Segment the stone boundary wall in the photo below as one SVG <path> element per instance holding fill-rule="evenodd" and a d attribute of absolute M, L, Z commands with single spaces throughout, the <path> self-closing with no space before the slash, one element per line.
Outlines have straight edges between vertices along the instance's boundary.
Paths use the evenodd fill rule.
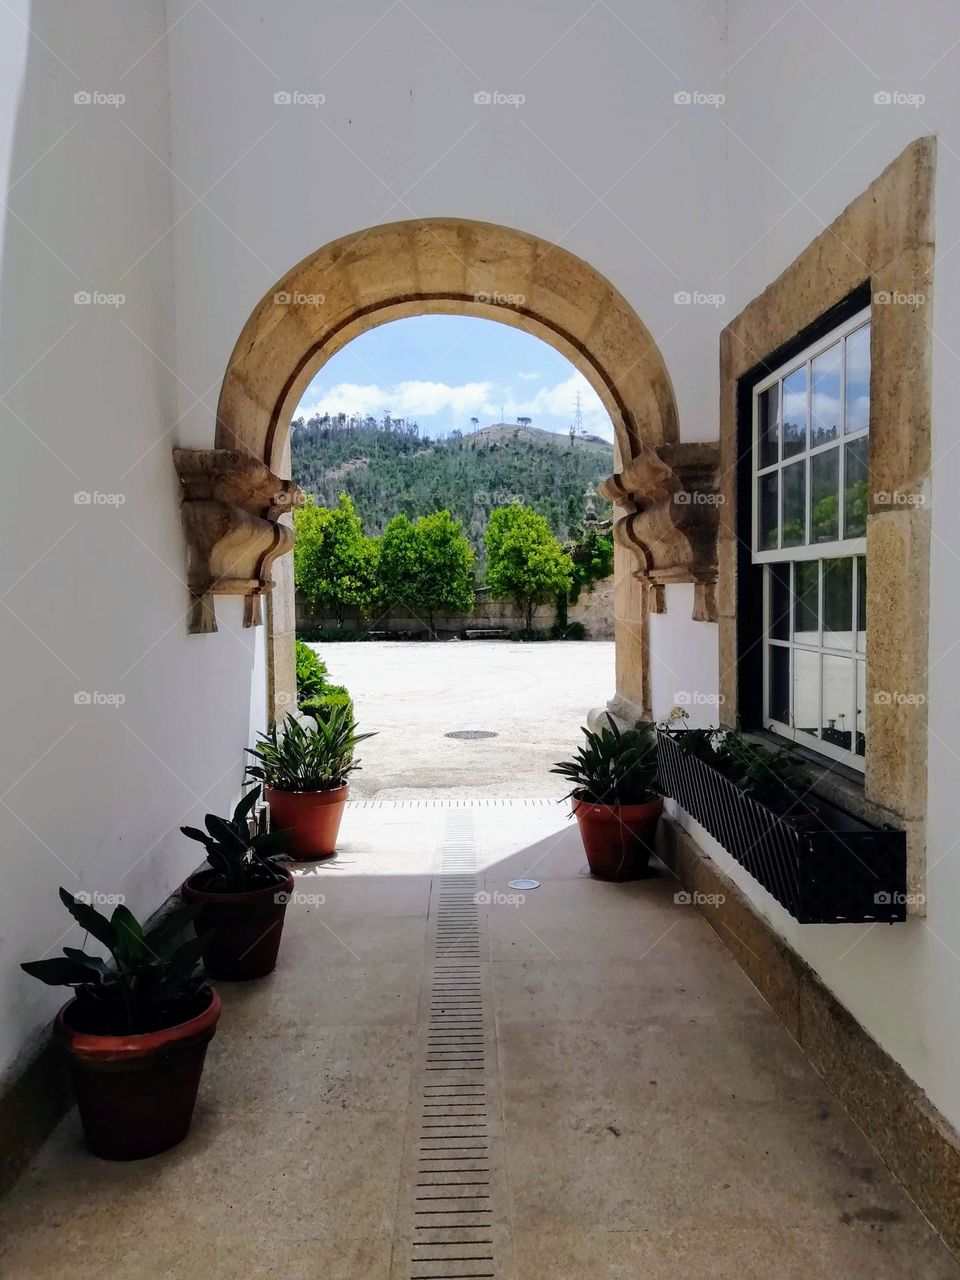
<path fill-rule="evenodd" d="M 486 588 L 477 591 L 475 611 L 471 614 L 435 615 L 435 630 L 442 636 L 463 636 L 468 629 L 500 629 L 515 633 L 524 629 L 524 614 L 509 601 L 493 600 Z M 568 606 L 568 623 L 582 622 L 590 639 L 610 639 L 614 637 L 613 575 L 589 588 L 582 590 L 577 601 Z M 382 615 L 373 619 L 362 619 L 355 609 L 345 610 L 343 629 L 347 633 L 364 630 L 396 634 L 427 631 L 428 622 L 398 604 Z M 338 628 L 335 614 L 313 614 L 298 593 L 296 614 L 297 630 L 312 628 L 332 630 Z M 540 605 L 534 612 L 533 624 L 535 630 L 548 631 L 557 619 L 555 603 Z"/>

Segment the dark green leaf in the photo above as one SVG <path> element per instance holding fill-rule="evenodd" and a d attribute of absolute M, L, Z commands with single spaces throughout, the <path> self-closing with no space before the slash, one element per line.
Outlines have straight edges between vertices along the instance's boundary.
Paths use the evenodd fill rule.
<path fill-rule="evenodd" d="M 77 900 L 62 887 L 59 891 L 61 900 L 72 916 L 82 928 L 113 951 L 116 945 L 116 933 L 110 921 L 93 907 Z"/>
<path fill-rule="evenodd" d="M 48 985 L 59 986 L 83 984 L 96 980 L 91 970 L 87 965 L 66 957 L 59 957 L 20 964 L 23 970 Z"/>

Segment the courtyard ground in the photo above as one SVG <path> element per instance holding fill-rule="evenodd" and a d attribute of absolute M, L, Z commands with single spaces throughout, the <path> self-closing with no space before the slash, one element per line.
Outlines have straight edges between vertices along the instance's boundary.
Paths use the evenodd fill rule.
<path fill-rule="evenodd" d="M 192 1132 L 183 1144 L 153 1159 L 116 1165 L 85 1153 L 75 1111 L 62 1122 L 0 1210 L 0 1277 L 9 1280 L 561 1280 L 960 1280 L 960 1270 L 709 926 L 667 874 L 625 885 L 589 879 L 576 829 L 550 801 L 449 798 L 417 801 L 359 800 L 347 809 L 338 855 L 325 865 L 300 865 L 276 972 L 259 982 L 219 984 L 225 1009 L 209 1052 Z M 533 873 L 543 887 L 525 895 L 510 891 L 509 879 Z"/>
<path fill-rule="evenodd" d="M 311 645 L 328 666 L 331 679 L 346 686 L 353 697 L 360 729 L 378 733 L 360 748 L 362 767 L 351 783 L 354 798 L 405 799 L 455 794 L 462 798 L 560 797 L 567 791 L 562 779 L 548 771 L 557 760 L 569 757 L 591 708 L 604 705 L 615 690 L 613 641 L 524 643 L 484 640 L 439 642 L 327 642 Z M 482 729 L 498 736 L 477 740 L 451 739 L 448 732 Z"/>

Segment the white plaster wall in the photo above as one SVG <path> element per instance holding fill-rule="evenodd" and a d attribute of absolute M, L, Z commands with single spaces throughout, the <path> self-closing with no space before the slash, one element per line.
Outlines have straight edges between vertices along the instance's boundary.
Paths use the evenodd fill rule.
<path fill-rule="evenodd" d="M 699 435 L 717 400 L 716 359 L 703 357 L 716 323 L 710 308 L 677 308 L 674 292 L 700 287 L 721 248 L 724 207 L 717 198 L 723 155 L 717 133 L 697 126 L 698 108 L 680 112 L 672 100 L 677 90 L 714 87 L 721 63 L 714 0 L 619 6 L 629 29 L 606 6 L 563 0 L 544 5 L 507 0 L 426 0 L 390 7 L 378 0 L 213 1 L 188 11 L 190 0 L 169 0 L 170 40 L 175 208 L 183 218 L 176 229 L 178 363 L 184 428 L 195 440 L 209 439 L 219 380 L 243 322 L 256 302 L 288 267 L 326 242 L 373 224 L 418 216 L 459 215 L 511 226 L 558 242 L 608 276 L 638 309 L 674 371 L 682 421 Z M 479 90 L 523 93 L 522 107 L 474 105 Z M 324 106 L 275 106 L 275 92 L 325 93 Z M 190 400 L 213 385 L 212 393 L 191 409 Z M 202 205 L 192 202 L 211 187 Z"/>
<path fill-rule="evenodd" d="M 648 622 L 649 630 L 651 701 L 654 721 L 664 721 L 673 707 L 682 705 L 688 713 L 688 727 L 708 727 L 717 724 L 719 717 L 718 694 L 719 678 L 718 627 L 716 623 L 692 622 L 694 588 L 692 584 L 679 584 L 665 587 L 665 613 L 651 615 Z"/>
<path fill-rule="evenodd" d="M 1 760 L 10 872 L 0 916 L 0 995 L 9 1014 L 0 1033 L 0 1067 L 45 1022 L 57 999 L 17 973 L 17 961 L 55 947 L 62 927 L 56 883 L 110 892 L 120 882 L 135 909 L 152 909 L 192 863 L 175 826 L 198 815 L 200 792 L 217 808 L 237 790 L 242 749 L 260 717 L 259 641 L 240 630 L 240 608 L 221 601 L 219 637 L 184 635 L 183 555 L 169 445 L 211 445 L 217 393 L 229 352 L 254 303 L 291 264 L 329 240 L 377 222 L 432 214 L 476 217 L 534 232 L 586 258 L 627 295 L 659 343 L 674 381 L 685 440 L 717 436 L 717 333 L 917 134 L 940 132 L 935 399 L 929 918 L 903 927 L 800 929 L 745 885 L 832 988 L 958 1124 L 960 1026 L 956 766 L 960 753 L 956 655 L 960 450 L 954 448 L 960 320 L 960 104 L 957 99 L 960 18 L 947 0 L 881 7 L 869 0 L 776 7 L 763 0 L 694 0 L 676 7 L 642 0 L 629 6 L 437 0 L 388 7 L 379 0 L 231 0 L 105 1 L 96 7 L 11 0 L 0 18 L 0 161 L 12 211 L 0 221 L 0 385 L 5 391 L 4 650 L 10 672 Z M 688 592 L 676 587 L 650 629 L 656 706 L 717 679 L 715 628 L 690 622 Z M 125 291 L 124 307 L 72 309 L 72 293 L 81 288 Z M 123 109 L 73 109 L 76 88 L 128 93 Z M 123 708 L 74 708 L 77 689 L 124 692 Z M 878 89 L 927 93 L 922 109 L 874 106 Z M 124 507 L 74 507 L 76 489 L 125 494 Z M 473 105 L 478 89 L 526 94 L 522 108 Z M 274 105 L 279 90 L 326 94 L 323 107 Z M 724 107 L 674 104 L 676 91 L 726 94 Z M 721 298 L 677 306 L 678 290 Z"/>
<path fill-rule="evenodd" d="M 57 887 L 124 896 L 135 912 L 152 912 L 198 859 L 176 826 L 202 817 L 204 792 L 213 809 L 230 802 L 240 786 L 240 752 L 247 742 L 252 636 L 242 632 L 239 602 L 220 605 L 221 635 L 188 638 L 177 482 L 169 452 L 179 430 L 173 323 L 170 180 L 163 3 L 102 0 L 95 5 L 11 0 L 0 9 L 0 181 L 10 212 L 0 211 L 0 423 L 4 441 L 0 634 L 3 657 L 3 732 L 0 742 L 4 888 L 0 909 L 0 1073 L 45 1028 L 64 995 L 25 976 L 18 964 L 81 941 L 57 898 Z M 123 306 L 73 304 L 81 290 L 125 293 Z M 79 91 L 126 94 L 122 107 L 74 104 Z M 122 495 L 123 505 L 74 505 L 77 491 Z M 124 696 L 122 706 L 74 704 L 81 691 Z"/>
<path fill-rule="evenodd" d="M 957 678 L 960 586 L 960 458 L 955 407 L 960 400 L 960 172 L 960 12 L 946 0 L 917 0 L 908 6 L 845 0 L 830 6 L 799 4 L 781 15 L 759 0 L 730 0 L 726 194 L 730 240 L 728 260 L 738 266 L 718 275 L 736 313 L 771 281 L 914 137 L 934 133 L 939 137 L 937 188 L 937 260 L 931 324 L 934 360 L 934 385 L 930 655 L 930 730 L 927 918 L 899 926 L 798 926 L 735 865 L 730 873 L 853 1013 L 922 1086 L 956 1125 L 960 1120 L 960 898 L 960 803 L 956 781 L 960 747 L 960 682 Z M 883 90 L 926 95 L 919 107 L 874 104 L 874 93 Z"/>

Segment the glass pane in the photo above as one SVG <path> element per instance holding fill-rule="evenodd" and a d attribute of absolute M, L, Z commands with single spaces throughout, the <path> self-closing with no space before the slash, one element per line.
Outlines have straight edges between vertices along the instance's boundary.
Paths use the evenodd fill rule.
<path fill-rule="evenodd" d="M 825 648 L 852 649 L 854 637 L 852 628 L 853 622 L 853 557 L 842 559 L 831 559 L 823 561 L 823 613 L 824 621 L 823 644 Z"/>
<path fill-rule="evenodd" d="M 783 513 L 782 546 L 786 547 L 802 545 L 806 540 L 805 517 L 805 463 L 801 461 L 784 468 L 782 472 L 783 480 Z"/>
<path fill-rule="evenodd" d="M 779 411 L 779 383 L 776 383 L 758 396 L 758 433 L 760 453 L 759 466 L 763 468 L 778 461 Z"/>
<path fill-rule="evenodd" d="M 839 437 L 841 414 L 841 367 L 843 356 L 842 343 L 838 342 L 812 361 L 811 432 L 810 448 L 815 448 Z"/>
<path fill-rule="evenodd" d="M 857 663 L 857 717 L 855 750 L 856 754 L 865 755 L 865 723 L 866 689 L 865 683 L 866 665 L 863 661 Z"/>
<path fill-rule="evenodd" d="M 805 365 L 787 377 L 783 383 L 783 457 L 787 458 L 803 451 L 806 447 L 807 421 L 807 370 Z"/>
<path fill-rule="evenodd" d="M 773 638 L 789 640 L 790 580 L 790 564 L 770 565 L 770 610 L 769 633 Z"/>
<path fill-rule="evenodd" d="M 850 433 L 866 429 L 869 425 L 870 403 L 870 327 L 869 323 L 846 338 L 845 432 Z"/>
<path fill-rule="evenodd" d="M 796 729 L 818 736 L 819 704 L 819 672 L 820 657 L 818 653 L 795 649 L 793 653 L 794 668 L 793 711 L 793 724 Z"/>
<path fill-rule="evenodd" d="M 855 674 L 853 660 L 825 654 L 823 658 L 823 720 L 821 736 L 824 741 L 847 750 L 851 750 L 852 742 L 851 707 L 854 688 L 853 683 Z"/>
<path fill-rule="evenodd" d="M 773 472 L 761 477 L 758 482 L 759 492 L 759 506 L 758 551 L 777 548 L 778 524 L 778 472 Z"/>
<path fill-rule="evenodd" d="M 811 457 L 811 542 L 835 541 L 839 536 L 839 447 Z"/>
<path fill-rule="evenodd" d="M 796 642 L 812 645 L 819 645 L 819 561 L 798 561 L 794 567 L 794 583 L 795 589 L 794 612 L 794 638 Z"/>
<path fill-rule="evenodd" d="M 860 537 L 865 535 L 867 506 L 868 458 L 868 445 L 869 437 L 864 437 L 845 446 L 844 525 L 844 537 Z"/>
<path fill-rule="evenodd" d="M 789 675 L 789 648 L 771 645 L 768 647 L 769 661 L 769 692 L 768 701 L 770 718 L 784 724 L 790 724 L 789 697 L 790 692 Z"/>
<path fill-rule="evenodd" d="M 857 649 L 861 654 L 866 652 L 866 557 L 857 557 Z"/>

